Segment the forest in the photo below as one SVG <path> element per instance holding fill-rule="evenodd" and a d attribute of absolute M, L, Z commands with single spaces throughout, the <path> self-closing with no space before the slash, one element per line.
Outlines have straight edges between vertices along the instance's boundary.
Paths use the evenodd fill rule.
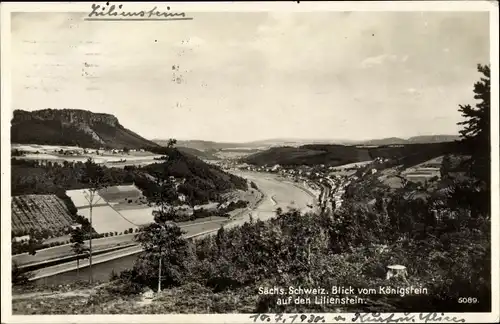
<path fill-rule="evenodd" d="M 185 194 L 189 205 L 203 204 L 212 201 L 219 201 L 221 194 L 231 190 L 238 189 L 246 190 L 248 186 L 245 179 L 226 173 L 216 166 L 209 165 L 194 157 L 187 156 L 175 149 L 168 149 L 168 160 L 142 167 L 109 168 L 104 166 L 100 166 L 104 174 L 106 185 L 113 186 L 113 185 L 136 184 L 147 198 L 152 197 L 158 189 L 157 179 L 162 180 L 173 176 L 184 181 L 178 188 L 179 193 Z M 12 158 L 11 163 L 11 192 L 13 196 L 33 194 L 55 194 L 63 197 L 66 190 L 87 188 L 88 183 L 82 182 L 85 172 L 85 163 L 79 162 L 72 163 L 65 161 L 61 163 L 31 161 Z"/>

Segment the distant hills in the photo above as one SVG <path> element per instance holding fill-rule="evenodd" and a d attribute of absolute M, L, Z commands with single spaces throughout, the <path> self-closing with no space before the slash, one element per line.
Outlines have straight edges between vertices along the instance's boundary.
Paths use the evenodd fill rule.
<path fill-rule="evenodd" d="M 177 140 L 176 147 L 184 147 L 190 149 L 194 149 L 199 151 L 208 152 L 212 152 L 225 149 L 246 147 L 250 144 L 244 143 L 239 143 L 219 142 L 199 140 Z M 154 142 L 161 145 L 165 145 L 169 140 L 155 139 L 154 138 Z"/>
<path fill-rule="evenodd" d="M 399 138 L 395 137 L 380 139 L 369 140 L 355 143 L 357 145 L 389 145 L 412 144 L 420 144 L 433 143 L 452 142 L 460 139 L 459 135 L 427 135 L 423 136 L 417 136 L 406 139 Z"/>
<path fill-rule="evenodd" d="M 310 165 L 310 166 L 323 164 L 329 166 L 337 166 L 352 163 L 367 161 L 380 157 L 391 159 L 394 163 L 401 164 L 408 166 L 414 165 L 445 154 L 455 153 L 460 151 L 460 145 L 456 142 L 441 142 L 443 143 L 407 144 L 396 144 L 367 147 L 338 145 L 318 144 L 305 145 L 298 147 L 276 147 L 244 157 L 241 161 L 250 164 L 261 166 L 278 164 L 284 166 Z"/>
<path fill-rule="evenodd" d="M 323 144 L 336 145 L 390 145 L 413 144 L 439 143 L 444 142 L 452 142 L 459 139 L 459 135 L 426 135 L 422 136 L 417 136 L 406 139 L 395 137 L 379 139 L 373 139 L 361 141 L 342 139 L 288 139 L 284 138 L 280 139 L 271 139 L 240 143 L 206 141 L 202 140 L 177 140 L 177 147 L 184 147 L 200 151 L 213 153 L 220 150 L 225 150 L 258 149 L 265 150 L 274 147 L 298 147 L 310 144 L 319 145 Z M 153 140 L 156 144 L 165 145 L 167 140 Z"/>
<path fill-rule="evenodd" d="M 371 158 L 366 149 L 359 149 L 354 146 L 332 145 L 316 145 L 306 145 L 298 147 L 276 147 L 250 155 L 242 159 L 243 162 L 259 166 L 279 164 L 284 166 L 325 164 L 326 165 L 338 165 L 371 160 Z"/>
<path fill-rule="evenodd" d="M 159 145 L 142 137 L 121 125 L 116 117 L 110 114 L 94 113 L 86 110 L 66 109 L 46 109 L 29 112 L 15 109 L 11 123 L 11 143 L 30 144 L 59 145 L 78 146 L 90 148 L 97 148 L 101 147 L 112 148 L 123 148 L 136 149 L 150 147 L 159 147 Z"/>

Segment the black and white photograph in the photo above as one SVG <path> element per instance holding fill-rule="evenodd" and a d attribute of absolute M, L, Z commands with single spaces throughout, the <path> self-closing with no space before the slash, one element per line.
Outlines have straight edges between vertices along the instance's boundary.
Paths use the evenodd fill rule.
<path fill-rule="evenodd" d="M 353 2 L 289 2 L 283 3 L 151 3 L 106 2 L 2 4 L 2 297 L 2 322 L 37 322 L 37 315 L 54 315 L 54 322 L 92 322 L 102 315 L 162 315 L 154 318 L 164 323 L 185 314 L 185 322 L 285 323 L 378 322 L 494 322 L 498 317 L 498 199 L 499 195 L 498 38 L 498 3 L 484 1 L 414 2 L 372 2 L 364 7 Z"/>

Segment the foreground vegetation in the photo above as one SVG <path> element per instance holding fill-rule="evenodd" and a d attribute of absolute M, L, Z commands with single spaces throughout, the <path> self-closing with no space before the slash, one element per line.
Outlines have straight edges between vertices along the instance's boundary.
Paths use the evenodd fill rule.
<path fill-rule="evenodd" d="M 212 312 L 232 312 L 369 311 L 487 311 L 490 306 L 490 258 L 489 217 L 478 212 L 466 218 L 464 208 L 451 208 L 446 210 L 448 217 L 436 222 L 431 210 L 421 201 L 408 202 L 395 195 L 386 205 L 387 212 L 363 210 L 352 206 L 337 212 L 334 216 L 315 214 L 302 215 L 295 211 L 279 215 L 276 219 L 266 222 L 257 221 L 231 230 L 220 230 L 217 235 L 192 243 L 182 239 L 180 228 L 171 227 L 164 239 L 165 252 L 159 252 L 150 245 L 131 270 L 124 272 L 107 286 L 92 293 L 81 303 L 64 300 L 56 307 L 61 313 L 202 312 L 208 309 Z M 369 288 L 391 285 L 395 287 L 407 286 L 426 287 L 430 294 L 414 296 L 381 295 L 359 296 L 365 299 L 363 303 L 346 307 L 342 305 L 298 305 L 280 306 L 276 304 L 278 296 L 258 296 L 259 287 L 285 287 L 293 286 L 329 288 L 336 285 Z M 144 308 L 137 307 L 138 294 L 148 286 L 156 290 L 158 283 L 159 254 L 163 259 L 161 285 L 166 289 L 153 304 Z M 401 264 L 409 268 L 407 282 L 385 280 L 386 265 Z M 54 309 L 31 300 L 31 313 L 51 313 Z M 481 303 L 466 306 L 457 302 L 459 296 L 475 296 Z M 14 307 L 21 310 L 24 306 L 15 302 Z M 154 224 L 155 228 L 162 228 L 162 222 Z M 455 211 L 460 217 L 451 217 Z M 405 215 L 403 220 L 395 215 Z M 381 250 L 379 243 L 385 245 Z"/>

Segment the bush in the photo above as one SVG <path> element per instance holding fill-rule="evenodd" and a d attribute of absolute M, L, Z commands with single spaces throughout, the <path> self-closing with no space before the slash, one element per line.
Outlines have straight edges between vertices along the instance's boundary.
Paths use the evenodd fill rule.
<path fill-rule="evenodd" d="M 29 279 L 30 279 L 35 275 L 32 273 L 20 268 L 18 263 L 13 261 L 12 265 L 11 274 L 11 280 L 13 285 L 16 286 L 21 286 L 25 285 L 29 283 Z"/>
<path fill-rule="evenodd" d="M 110 281 L 113 281 L 118 279 L 119 277 L 119 275 L 115 272 L 114 268 L 113 268 L 110 274 Z"/>

